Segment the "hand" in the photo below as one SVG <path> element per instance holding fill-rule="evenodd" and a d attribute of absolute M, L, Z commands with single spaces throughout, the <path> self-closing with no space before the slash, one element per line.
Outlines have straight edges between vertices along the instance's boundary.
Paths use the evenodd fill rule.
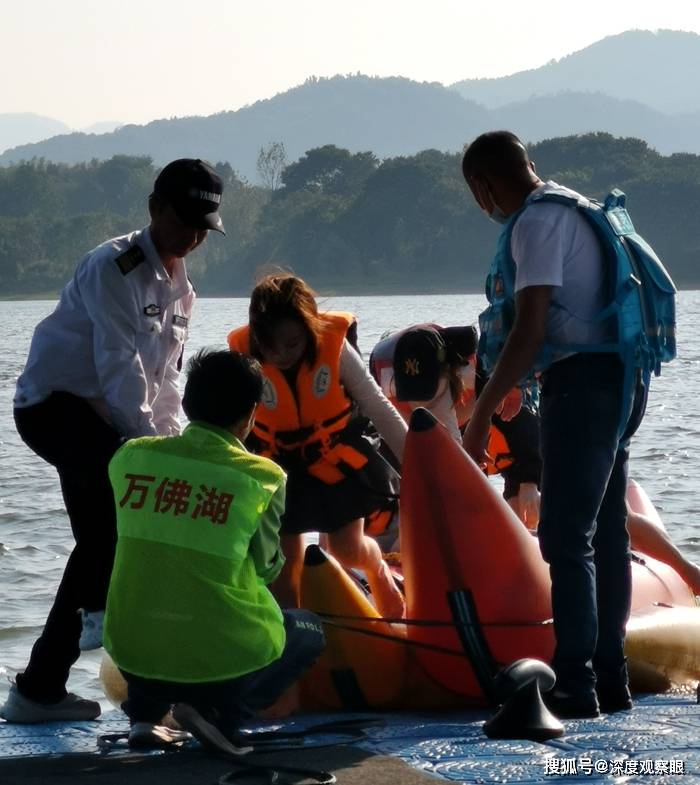
<path fill-rule="evenodd" d="M 473 415 L 464 432 L 462 439 L 462 445 L 465 450 L 480 467 L 484 467 L 489 457 L 486 450 L 488 443 L 490 427 L 490 420 L 482 418 L 475 414 Z"/>
<path fill-rule="evenodd" d="M 518 497 L 519 507 L 519 515 L 524 524 L 531 530 L 535 530 L 538 526 L 540 513 L 540 494 L 535 483 L 521 483 L 519 489 Z"/>
<path fill-rule="evenodd" d="M 516 387 L 509 392 L 501 402 L 499 406 L 496 410 L 496 414 L 498 414 L 503 421 L 507 422 L 513 419 L 519 412 L 522 407 L 522 393 L 520 389 Z"/>

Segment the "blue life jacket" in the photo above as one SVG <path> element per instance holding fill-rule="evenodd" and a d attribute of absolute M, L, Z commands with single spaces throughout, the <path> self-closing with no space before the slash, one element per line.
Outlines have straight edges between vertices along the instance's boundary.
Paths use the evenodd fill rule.
<path fill-rule="evenodd" d="M 511 250 L 511 239 L 514 226 L 523 210 L 538 203 L 555 202 L 578 210 L 595 232 L 603 252 L 606 272 L 606 304 L 593 320 L 610 326 L 610 341 L 596 344 L 556 344 L 545 342 L 537 356 L 530 375 L 519 384 L 524 389 L 531 388 L 535 374 L 546 370 L 557 357 L 578 352 L 603 352 L 619 354 L 626 368 L 625 385 L 628 393 L 638 369 L 647 384 L 652 370 L 656 376 L 660 373 L 660 364 L 676 357 L 675 324 L 675 284 L 654 251 L 636 231 L 625 208 L 625 194 L 616 189 L 609 194 L 603 203 L 563 191 L 547 192 L 530 197 L 522 208 L 509 218 L 501 233 L 486 285 L 489 307 L 479 315 L 480 332 L 479 355 L 487 374 L 491 374 L 513 325 L 515 314 L 515 265 Z"/>

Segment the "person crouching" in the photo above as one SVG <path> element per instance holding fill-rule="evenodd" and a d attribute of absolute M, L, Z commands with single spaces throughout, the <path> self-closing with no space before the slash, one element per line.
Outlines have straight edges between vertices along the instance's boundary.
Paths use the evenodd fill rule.
<path fill-rule="evenodd" d="M 284 562 L 279 543 L 280 518 L 284 511 L 285 474 L 273 461 L 249 453 L 243 445 L 264 387 L 260 366 L 255 360 L 235 352 L 203 350 L 190 361 L 182 407 L 191 422 L 181 436 L 140 438 L 129 441 L 117 451 L 108 468 L 117 510 L 118 541 L 105 618 L 104 645 L 127 681 L 129 695 L 123 706 L 131 721 L 130 744 L 145 747 L 154 728 L 174 704 L 187 704 L 203 726 L 210 725 L 232 739 L 240 723 L 272 703 L 314 663 L 325 644 L 320 619 L 303 609 L 282 612 L 266 586 L 277 576 Z"/>

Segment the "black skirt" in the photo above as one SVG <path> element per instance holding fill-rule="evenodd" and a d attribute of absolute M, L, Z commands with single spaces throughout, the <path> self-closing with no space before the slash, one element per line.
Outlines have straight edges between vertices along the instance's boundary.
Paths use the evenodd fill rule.
<path fill-rule="evenodd" d="M 288 473 L 285 512 L 281 522 L 281 534 L 296 534 L 313 531 L 332 532 L 359 518 L 363 518 L 376 511 L 395 511 L 398 507 L 400 475 L 379 453 L 379 439 L 374 435 L 365 433 L 352 439 L 352 445 L 367 457 L 367 463 L 359 470 L 348 470 L 345 478 L 335 484 L 327 484 L 308 473 L 304 467 L 297 465 L 285 467 Z"/>

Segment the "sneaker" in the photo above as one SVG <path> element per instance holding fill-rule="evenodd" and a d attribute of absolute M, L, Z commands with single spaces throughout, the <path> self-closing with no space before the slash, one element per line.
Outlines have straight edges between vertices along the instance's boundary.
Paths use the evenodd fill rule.
<path fill-rule="evenodd" d="M 172 715 L 180 727 L 190 732 L 206 749 L 231 756 L 241 756 L 254 751 L 252 746 L 239 746 L 230 741 L 218 727 L 204 718 L 196 709 L 188 704 L 180 703 L 173 706 Z"/>
<path fill-rule="evenodd" d="M 0 712 L 0 717 L 11 723 L 39 723 L 64 720 L 73 721 L 84 721 L 95 720 L 101 713 L 100 703 L 85 699 L 69 692 L 62 700 L 55 703 L 41 703 L 28 699 L 19 693 L 17 686 L 13 684 L 9 692 L 7 699 Z"/>
<path fill-rule="evenodd" d="M 136 722 L 131 725 L 128 737 L 128 744 L 131 749 L 161 749 L 176 744 L 180 744 L 193 738 L 189 732 L 182 730 L 176 730 L 168 727 L 147 722 Z"/>
<path fill-rule="evenodd" d="M 625 683 L 615 685 L 599 683 L 596 687 L 596 691 L 601 712 L 608 713 L 631 710 L 633 706 L 631 694 L 628 685 Z"/>
<path fill-rule="evenodd" d="M 80 610 L 82 625 L 82 630 L 79 642 L 79 647 L 81 651 L 98 649 L 102 647 L 104 611 L 97 611 L 89 612 L 81 608 Z"/>
<path fill-rule="evenodd" d="M 600 710 L 595 693 L 577 695 L 565 692 L 556 688 L 543 696 L 544 703 L 551 712 L 559 719 L 580 719 L 595 718 L 600 716 Z"/>

